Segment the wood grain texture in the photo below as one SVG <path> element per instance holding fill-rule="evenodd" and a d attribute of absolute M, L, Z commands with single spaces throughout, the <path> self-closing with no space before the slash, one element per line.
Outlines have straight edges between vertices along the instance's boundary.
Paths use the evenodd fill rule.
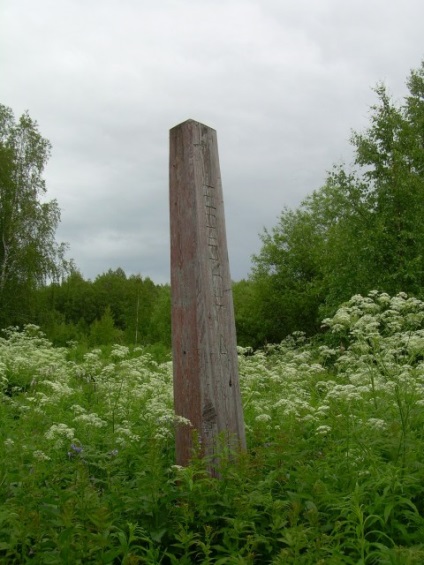
<path fill-rule="evenodd" d="M 218 154 L 216 130 L 192 120 L 188 120 L 170 130 L 170 213 L 171 247 L 172 334 L 175 413 L 190 420 L 192 427 L 179 425 L 176 432 L 176 464 L 186 465 L 190 459 L 196 438 L 200 441 L 202 452 L 209 458 L 212 473 L 219 435 L 231 449 L 245 448 L 245 432 L 239 385 L 234 314 L 225 225 L 223 197 Z"/>

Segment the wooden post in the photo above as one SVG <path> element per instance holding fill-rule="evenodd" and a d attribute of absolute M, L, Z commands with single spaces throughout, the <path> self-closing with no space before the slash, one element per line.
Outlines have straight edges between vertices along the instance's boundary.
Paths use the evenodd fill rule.
<path fill-rule="evenodd" d="M 216 130 L 192 120 L 188 120 L 170 130 L 170 209 L 171 255 L 172 334 L 175 413 L 191 421 L 191 425 L 176 425 L 176 463 L 185 466 L 190 460 L 195 441 L 199 441 L 202 452 L 208 458 L 210 471 L 214 474 L 215 458 L 218 447 L 218 439 L 222 437 L 230 450 L 245 449 L 245 438 L 243 414 L 239 386 L 235 325 L 227 246 Z"/>

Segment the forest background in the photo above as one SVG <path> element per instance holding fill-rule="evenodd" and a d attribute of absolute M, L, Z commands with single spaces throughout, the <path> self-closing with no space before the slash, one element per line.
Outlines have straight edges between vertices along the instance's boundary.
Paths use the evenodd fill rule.
<path fill-rule="evenodd" d="M 328 174 L 324 185 L 312 192 L 297 209 L 284 208 L 276 226 L 261 235 L 262 245 L 260 252 L 252 257 L 253 265 L 249 278 L 233 283 L 233 290 L 238 341 L 240 345 L 257 348 L 267 343 L 278 343 L 294 331 L 303 331 L 310 336 L 319 334 L 322 319 L 335 313 L 338 307 L 353 295 L 376 290 L 393 295 L 401 291 L 424 299 L 424 115 L 424 61 L 407 78 L 408 94 L 400 104 L 392 100 L 385 85 L 379 84 L 375 89 L 377 101 L 371 109 L 369 127 L 363 132 L 354 132 L 351 137 L 354 154 L 354 166 L 336 165 Z M 122 269 L 110 270 L 91 280 L 85 280 L 72 260 L 68 261 L 66 244 L 56 243 L 55 234 L 60 218 L 59 204 L 55 200 L 47 201 L 43 173 L 51 151 L 50 142 L 42 137 L 37 123 L 26 113 L 16 120 L 10 108 L 0 105 L 0 329 L 32 323 L 38 325 L 55 345 L 64 346 L 75 341 L 85 348 L 115 343 L 147 346 L 160 357 L 170 351 L 171 341 L 170 285 L 159 285 L 143 275 L 127 275 Z"/>

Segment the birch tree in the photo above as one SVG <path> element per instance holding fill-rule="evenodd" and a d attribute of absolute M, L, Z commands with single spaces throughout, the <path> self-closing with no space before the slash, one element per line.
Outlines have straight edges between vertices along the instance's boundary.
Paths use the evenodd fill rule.
<path fill-rule="evenodd" d="M 57 277 L 64 262 L 64 246 L 56 243 L 55 232 L 60 220 L 60 210 L 56 200 L 47 201 L 43 199 L 46 189 L 43 171 L 50 155 L 51 145 L 39 132 L 37 123 L 26 112 L 16 121 L 10 108 L 0 104 L 0 326 L 30 321 L 31 293 L 48 279 Z"/>

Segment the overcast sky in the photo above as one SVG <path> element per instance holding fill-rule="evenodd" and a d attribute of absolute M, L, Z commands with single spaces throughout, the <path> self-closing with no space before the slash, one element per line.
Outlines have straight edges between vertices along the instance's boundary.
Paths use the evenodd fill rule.
<path fill-rule="evenodd" d="M 70 243 L 70 255 L 85 278 L 93 278 L 111 268 L 122 267 L 127 274 L 139 273 L 157 283 L 169 282 L 169 229 L 168 190 L 169 129 L 190 117 L 217 129 L 224 195 L 231 275 L 235 281 L 247 276 L 251 267 L 251 255 L 260 249 L 259 234 L 275 225 L 284 206 L 296 207 L 307 194 L 320 187 L 333 164 L 353 160 L 349 140 L 352 131 L 367 127 L 370 106 L 377 100 L 372 88 L 382 80 L 398 102 L 406 93 L 405 82 L 412 68 L 417 68 L 424 56 L 424 1 L 412 0 L 0 0 L 0 103 L 12 108 L 17 118 L 25 109 L 38 122 L 41 133 L 50 140 L 54 148 L 45 173 L 49 198 L 56 198 L 63 213 L 57 240 Z"/>

